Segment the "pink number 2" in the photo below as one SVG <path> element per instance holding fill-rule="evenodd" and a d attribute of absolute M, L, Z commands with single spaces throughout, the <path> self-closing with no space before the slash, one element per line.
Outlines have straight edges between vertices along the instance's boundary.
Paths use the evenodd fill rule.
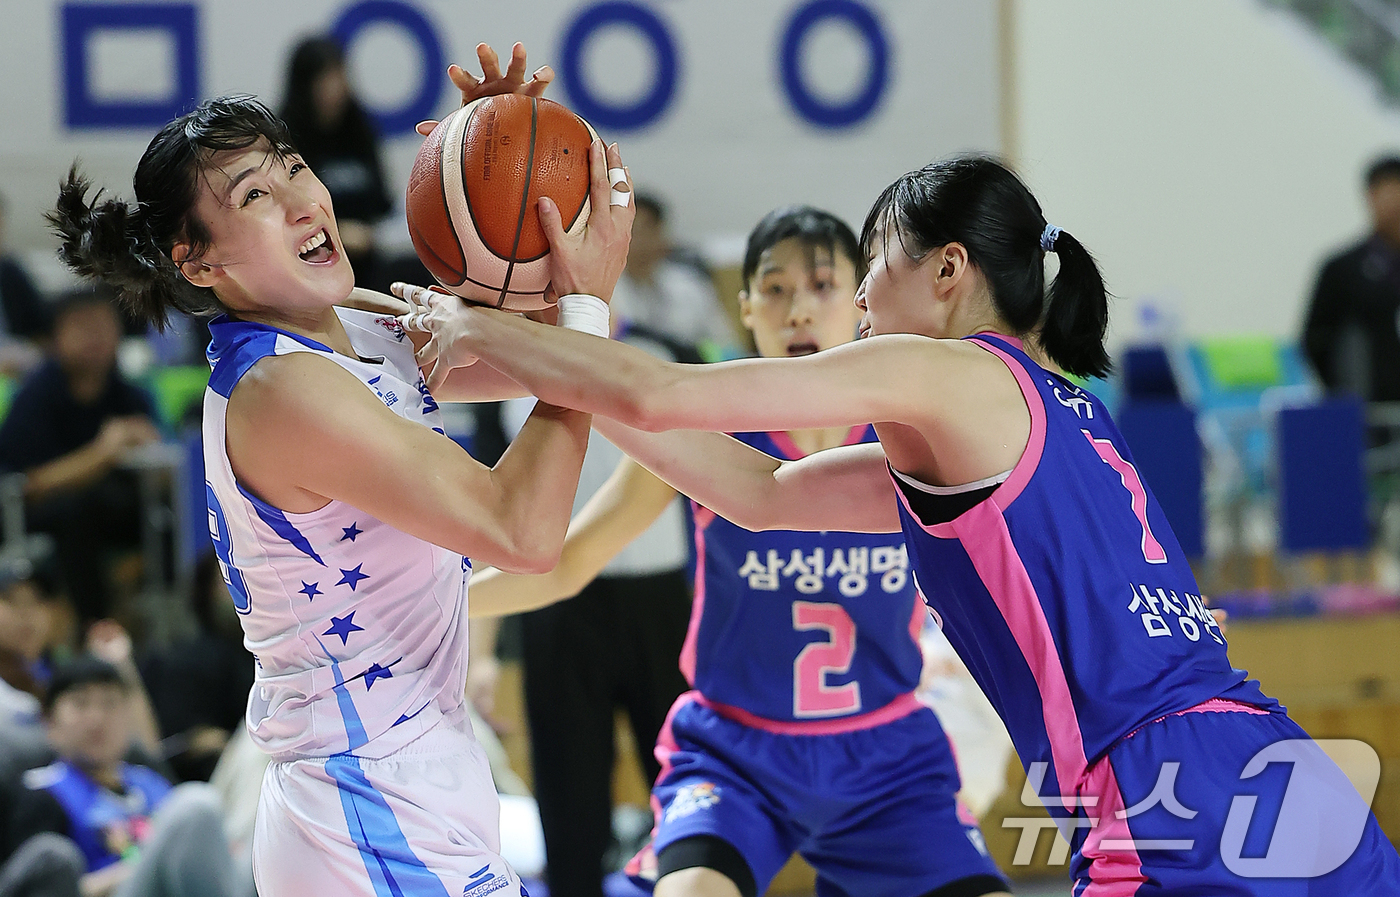
<path fill-rule="evenodd" d="M 1139 475 L 1134 466 L 1123 458 L 1110 440 L 1094 438 L 1087 430 L 1081 430 L 1101 459 L 1117 473 L 1131 497 L 1131 507 L 1142 528 L 1141 548 L 1146 562 L 1154 564 L 1163 564 L 1168 560 L 1164 549 L 1152 533 L 1147 517 L 1147 495 Z"/>
<path fill-rule="evenodd" d="M 856 646 L 856 626 L 840 604 L 797 601 L 792 606 L 794 628 L 799 631 L 825 630 L 829 640 L 809 643 L 798 654 L 794 664 L 794 716 L 807 718 L 836 716 L 857 712 L 861 708 L 860 685 L 854 681 L 838 686 L 829 686 L 826 681 L 827 673 L 842 674 L 849 671 Z"/>

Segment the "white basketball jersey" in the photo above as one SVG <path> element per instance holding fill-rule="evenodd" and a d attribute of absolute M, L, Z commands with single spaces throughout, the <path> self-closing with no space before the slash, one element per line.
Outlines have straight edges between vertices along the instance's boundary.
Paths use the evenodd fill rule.
<path fill-rule="evenodd" d="M 210 361 L 214 369 L 205 395 L 203 428 L 209 529 L 225 580 L 241 618 L 247 647 L 257 658 L 257 674 L 246 714 L 251 737 L 264 750 L 279 758 L 325 756 L 346 752 L 380 759 L 412 740 L 444 717 L 462 714 L 468 644 L 466 598 L 471 566 L 467 558 L 396 529 L 339 500 L 308 514 L 287 513 L 259 500 L 235 480 L 227 454 L 225 418 L 229 396 L 243 374 L 263 356 L 313 352 L 355 375 L 399 416 L 443 432 L 438 409 L 416 367 L 412 347 L 394 318 L 360 311 L 337 309 L 358 358 L 340 355 L 318 342 L 271 327 L 219 317 L 211 323 Z"/>

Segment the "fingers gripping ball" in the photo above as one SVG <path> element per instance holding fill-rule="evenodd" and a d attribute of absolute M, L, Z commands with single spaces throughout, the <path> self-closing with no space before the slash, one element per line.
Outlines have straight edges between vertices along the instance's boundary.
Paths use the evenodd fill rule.
<path fill-rule="evenodd" d="M 539 197 L 548 196 L 558 207 L 567 232 L 581 232 L 589 216 L 589 145 L 598 136 L 587 123 L 557 102 L 515 94 L 486 97 L 465 106 L 443 119 L 427 138 L 413 165 L 406 197 L 407 220 L 414 247 L 426 267 L 443 287 L 470 301 L 518 311 L 548 308 L 545 292 L 549 282 L 549 247 L 537 214 Z"/>

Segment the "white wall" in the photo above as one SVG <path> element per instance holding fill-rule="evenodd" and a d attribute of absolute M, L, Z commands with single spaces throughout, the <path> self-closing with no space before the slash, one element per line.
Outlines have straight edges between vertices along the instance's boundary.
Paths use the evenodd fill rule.
<path fill-rule="evenodd" d="M 1136 300 L 1145 295 L 1175 296 L 1187 334 L 1251 331 L 1282 335 L 1298 331 L 1318 262 L 1332 249 L 1355 238 L 1367 228 L 1359 179 L 1374 154 L 1400 149 L 1400 116 L 1380 102 L 1362 77 L 1292 18 L 1255 0 L 1173 0 L 1169 2 L 1119 2 L 1115 0 L 1016 0 L 1014 7 L 1018 163 L 1051 220 L 1073 233 L 1097 255 L 1116 296 L 1114 338 L 1121 340 L 1132 332 Z"/>
<path fill-rule="evenodd" d="M 677 235 L 697 242 L 747 232 L 760 216 L 778 204 L 804 201 L 828 207 L 858 223 L 872 199 L 895 175 L 939 155 L 970 148 L 996 149 L 1000 128 L 996 0 L 859 0 L 879 18 L 892 46 L 891 78 L 883 103 L 864 124 L 848 130 L 822 130 L 801 119 L 783 97 L 778 75 L 778 48 L 785 23 L 803 0 L 638 0 L 666 21 L 678 47 L 682 72 L 673 106 L 663 118 L 640 131 L 603 136 L 620 140 L 636 181 L 670 198 Z M 59 178 L 77 155 L 95 180 L 128 194 L 135 163 L 155 128 L 113 131 L 71 130 L 63 125 L 60 12 L 65 0 L 4 1 L 5 24 L 0 32 L 0 191 L 10 197 L 11 243 L 25 250 L 51 246 L 39 216 L 52 203 Z M 204 96 L 244 90 L 280 103 L 284 60 L 299 36 L 328 28 L 352 0 L 185 0 L 198 8 Z M 472 47 L 484 40 L 506 50 L 515 39 L 527 43 L 531 65 L 559 64 L 559 47 L 569 20 L 594 0 L 405 0 L 429 17 L 449 58 L 476 68 Z M 421 63 L 402 34 L 383 28 L 367 35 L 352 48 L 352 65 L 364 93 L 386 104 L 410 95 Z M 591 42 L 585 68 L 614 102 L 635 99 L 651 87 L 651 51 L 634 35 L 615 29 Z M 813 31 L 803 66 L 814 89 L 834 100 L 850 94 L 865 72 L 866 53 L 849 28 L 831 25 Z M 162 78 L 158 66 L 142 58 L 118 58 L 94 76 L 117 92 L 148 90 Z M 421 138 L 397 135 L 386 144 L 386 161 L 397 190 L 402 188 Z M 455 91 L 443 91 L 439 113 L 455 108 Z M 567 102 L 569 85 L 562 84 L 549 95 Z M 927 50 L 931 33 L 944 45 L 935 54 Z M 956 89 L 933 91 L 930 85 L 956 85 Z"/>

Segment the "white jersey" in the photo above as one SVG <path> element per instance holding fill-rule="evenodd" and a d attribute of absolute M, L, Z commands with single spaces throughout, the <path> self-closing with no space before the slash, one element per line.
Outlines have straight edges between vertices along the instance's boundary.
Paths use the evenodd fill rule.
<path fill-rule="evenodd" d="M 446 717 L 456 719 L 462 715 L 468 643 L 466 597 L 471 568 L 469 559 L 396 529 L 338 499 L 311 513 L 286 513 L 257 498 L 236 481 L 226 451 L 225 418 L 229 396 L 243 374 L 263 356 L 313 352 L 349 371 L 399 416 L 443 432 L 439 411 L 416 367 L 412 347 L 393 317 L 337 308 L 358 357 L 348 357 L 310 339 L 268 326 L 220 317 L 210 324 L 212 377 L 205 395 L 203 428 L 209 526 L 221 569 L 242 621 L 246 645 L 257 659 L 257 674 L 247 710 L 247 725 L 257 746 L 278 758 L 323 757 L 347 752 L 377 760 L 398 749 Z"/>

